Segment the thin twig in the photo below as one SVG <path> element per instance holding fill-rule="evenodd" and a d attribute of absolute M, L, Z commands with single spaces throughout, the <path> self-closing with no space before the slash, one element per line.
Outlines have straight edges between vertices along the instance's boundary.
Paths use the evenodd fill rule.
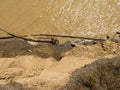
<path fill-rule="evenodd" d="M 14 37 L 17 38 L 28 41 L 37 42 L 52 43 L 52 40 L 46 40 L 48 41 L 44 40 L 36 40 L 28 38 L 26 38 L 12 34 L 8 32 L 3 29 L 0 28 L 0 31 L 2 31 L 7 34 L 11 36 L 12 37 L 2 37 L 2 39 L 10 38 Z"/>

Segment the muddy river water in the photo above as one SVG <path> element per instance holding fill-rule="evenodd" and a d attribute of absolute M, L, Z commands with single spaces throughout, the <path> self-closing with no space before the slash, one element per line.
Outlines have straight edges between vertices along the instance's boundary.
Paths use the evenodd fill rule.
<path fill-rule="evenodd" d="M 103 38 L 106 36 L 104 35 L 112 34 L 118 31 L 120 31 L 120 0 L 0 0 L 0 27 L 12 33 L 20 35 L 23 34 L 34 34 L 38 33 L 51 34 L 70 35 L 77 36 L 92 37 Z M 0 35 L 6 35 L 1 32 L 0 31 Z"/>

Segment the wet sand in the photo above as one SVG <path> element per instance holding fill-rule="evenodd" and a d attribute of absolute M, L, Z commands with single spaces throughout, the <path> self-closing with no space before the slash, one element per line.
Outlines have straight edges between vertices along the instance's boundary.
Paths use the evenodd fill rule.
<path fill-rule="evenodd" d="M 33 43 L 35 42 L 33 42 L 29 43 L 29 42 L 19 39 L 11 38 L 13 39 L 1 40 L 0 41 L 0 56 L 1 58 L 5 57 L 7 58 L 19 56 L 23 56 L 27 55 L 25 56 L 32 55 L 37 56 L 43 58 L 47 58 L 51 57 L 55 58 L 59 60 L 59 58 L 62 58 L 62 54 L 72 49 L 74 47 L 69 43 L 65 43 L 55 46 L 57 45 L 52 45 L 52 43 L 37 43 L 34 45 L 30 44 Z"/>

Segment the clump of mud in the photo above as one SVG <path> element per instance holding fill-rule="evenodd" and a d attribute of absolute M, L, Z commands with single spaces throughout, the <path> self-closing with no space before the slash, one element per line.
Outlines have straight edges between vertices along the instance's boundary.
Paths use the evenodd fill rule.
<path fill-rule="evenodd" d="M 82 68 L 80 68 L 74 71 L 71 76 L 69 81 L 68 81 L 66 85 L 62 90 L 120 90 L 120 57 L 116 57 L 114 58 L 108 59 L 106 58 L 100 59 L 92 63 L 93 64 L 86 65 Z"/>

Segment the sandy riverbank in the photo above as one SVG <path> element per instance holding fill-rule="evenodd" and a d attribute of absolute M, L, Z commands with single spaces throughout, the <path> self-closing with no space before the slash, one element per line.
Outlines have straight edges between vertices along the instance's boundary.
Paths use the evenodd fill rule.
<path fill-rule="evenodd" d="M 59 61 L 57 61 L 54 57 L 54 55 L 48 56 L 50 57 L 45 57 L 37 56 L 33 54 L 29 54 L 19 55 L 19 53 L 15 54 L 17 55 L 12 57 L 8 57 L 2 56 L 0 59 L 0 84 L 5 84 L 11 82 L 17 82 L 21 84 L 25 87 L 36 88 L 39 90 L 53 90 L 56 88 L 65 86 L 68 81 L 69 81 L 70 77 L 75 70 L 79 68 L 81 68 L 88 64 L 90 64 L 95 61 L 101 58 L 112 58 L 118 56 L 119 58 L 120 54 L 120 47 L 119 43 L 115 43 L 110 41 L 107 41 L 103 43 L 104 49 L 100 44 L 92 45 L 78 45 L 75 47 L 67 51 L 59 53 L 60 54 L 65 56 Z M 43 54 L 50 53 L 49 50 L 53 50 L 52 49 L 44 48 L 43 51 Z M 42 48 L 44 47 L 42 46 L 38 46 Z M 38 52 L 41 52 L 41 50 L 38 50 Z M 45 50 L 46 53 L 44 53 Z M 15 49 L 18 50 L 20 49 Z"/>

